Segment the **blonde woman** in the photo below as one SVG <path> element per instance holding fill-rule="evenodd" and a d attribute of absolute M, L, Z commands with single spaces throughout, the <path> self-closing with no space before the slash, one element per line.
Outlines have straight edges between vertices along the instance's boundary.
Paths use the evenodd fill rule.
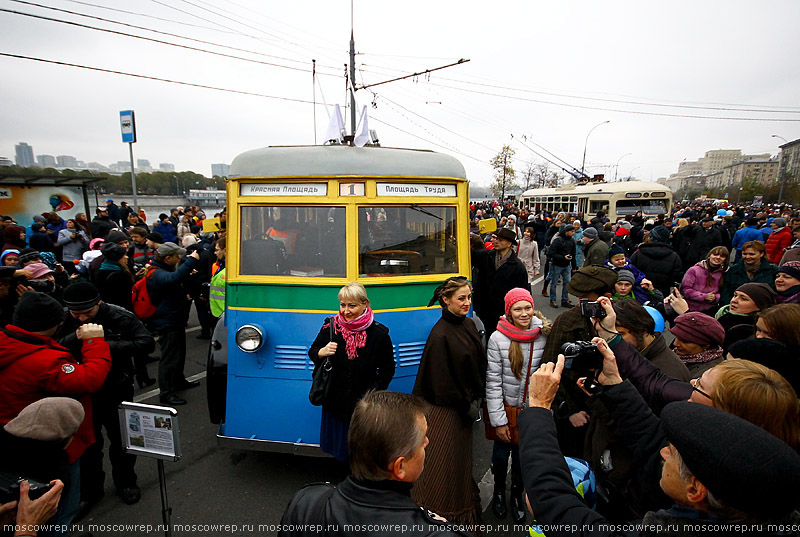
<path fill-rule="evenodd" d="M 369 390 L 384 390 L 389 386 L 395 371 L 393 348 L 388 328 L 374 320 L 366 290 L 362 284 L 352 282 L 345 285 L 338 293 L 339 311 L 337 315 L 325 320 L 309 351 L 310 358 L 318 368 L 328 359 L 331 367 L 331 384 L 328 398 L 322 406 L 320 448 L 343 462 L 348 460 L 347 441 L 350 419 L 359 400 Z"/>

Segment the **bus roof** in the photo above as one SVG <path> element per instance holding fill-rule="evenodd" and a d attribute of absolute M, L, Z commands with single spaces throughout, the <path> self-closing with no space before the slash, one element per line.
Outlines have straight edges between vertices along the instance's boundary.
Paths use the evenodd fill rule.
<path fill-rule="evenodd" d="M 356 147 L 341 145 L 327 146 L 274 146 L 251 150 L 237 156 L 230 165 L 229 177 L 313 177 L 348 176 L 444 178 L 466 179 L 464 167 L 458 160 L 450 156 L 426 150 L 421 150 L 375 147 Z"/>
<path fill-rule="evenodd" d="M 658 191 L 671 192 L 670 188 L 660 183 L 643 181 L 622 181 L 624 182 L 596 183 L 589 183 L 580 185 L 573 183 L 557 188 L 548 188 L 530 189 L 524 192 L 522 196 L 529 197 L 529 196 L 582 194 L 601 193 L 612 193 L 634 191 Z"/>

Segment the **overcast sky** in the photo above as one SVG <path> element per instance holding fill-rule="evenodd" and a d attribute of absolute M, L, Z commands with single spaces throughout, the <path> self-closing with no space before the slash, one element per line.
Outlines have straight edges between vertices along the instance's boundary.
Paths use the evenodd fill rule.
<path fill-rule="evenodd" d="M 516 150 L 516 171 L 543 160 L 533 150 L 566 167 L 547 151 L 580 169 L 587 133 L 601 122 L 588 139 L 585 171 L 614 177 L 617 162 L 620 175 L 651 181 L 674 172 L 682 159 L 695 160 L 709 149 L 741 149 L 746 153 L 778 153 L 779 135 L 789 140 L 800 138 L 800 41 L 797 37 L 800 3 L 795 0 L 768 1 L 578 2 L 371 1 L 355 0 L 357 84 L 370 84 L 466 59 L 471 62 L 430 74 L 357 92 L 358 107 L 369 105 L 370 124 L 384 146 L 423 148 L 449 153 L 462 161 L 472 182 L 487 186 L 493 173 L 487 162 L 507 143 Z M 42 0 L 39 4 L 174 34 L 170 36 L 8 0 L 0 2 L 0 52 L 258 94 L 246 95 L 0 56 L 0 155 L 14 159 L 14 145 L 22 140 L 33 146 L 35 154 L 68 155 L 105 164 L 128 159 L 128 149 L 120 137 L 119 110 L 135 109 L 139 142 L 134 145 L 135 157 L 209 175 L 211 163 L 230 163 L 237 154 L 260 146 L 314 144 L 312 59 L 317 59 L 316 112 L 318 142 L 322 139 L 332 104 L 345 104 L 343 65 L 349 61 L 350 1 L 148 0 Z M 132 34 L 254 60 L 227 58 L 139 39 L 16 14 L 9 10 Z M 759 119 L 745 121 L 709 117 Z"/>

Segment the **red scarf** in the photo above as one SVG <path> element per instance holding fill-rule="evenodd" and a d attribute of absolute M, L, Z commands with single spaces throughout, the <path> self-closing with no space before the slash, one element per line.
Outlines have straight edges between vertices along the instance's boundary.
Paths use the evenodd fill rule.
<path fill-rule="evenodd" d="M 513 341 L 516 341 L 522 343 L 528 343 L 532 342 L 538 338 L 541 332 L 541 327 L 525 330 L 519 328 L 511 322 L 507 320 L 505 316 L 501 316 L 497 325 L 497 330 L 499 331 Z"/>
<path fill-rule="evenodd" d="M 363 348 L 366 343 L 366 330 L 374 321 L 374 313 L 368 305 L 363 314 L 348 323 L 340 313 L 334 317 L 334 323 L 335 329 L 341 333 L 345 341 L 347 357 L 350 361 L 356 357 L 358 348 Z"/>

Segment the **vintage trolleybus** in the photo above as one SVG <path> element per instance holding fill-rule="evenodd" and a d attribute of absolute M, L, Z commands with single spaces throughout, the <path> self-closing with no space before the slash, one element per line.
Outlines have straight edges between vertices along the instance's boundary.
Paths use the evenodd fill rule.
<path fill-rule="evenodd" d="M 604 211 L 609 219 L 613 222 L 622 217 L 630 217 L 641 211 L 644 217 L 654 217 L 660 214 L 668 214 L 672 206 L 673 194 L 667 186 L 652 182 L 637 181 L 619 182 L 590 181 L 585 183 L 575 183 L 556 188 L 529 189 L 519 197 L 519 208 L 535 212 L 545 211 L 581 213 L 587 216 L 594 215 L 599 211 Z"/>
<path fill-rule="evenodd" d="M 467 191 L 464 168 L 455 158 L 428 151 L 335 145 L 307 147 L 271 147 L 245 152 L 232 161 L 228 186 L 228 216 L 226 309 L 212 340 L 208 371 L 209 407 L 212 421 L 220 424 L 218 436 L 221 443 L 232 443 L 248 449 L 318 453 L 321 410 L 308 403 L 313 367 L 307 353 L 325 318 L 338 313 L 338 289 L 351 280 L 365 284 L 376 318 L 390 329 L 397 368 L 389 390 L 411 392 L 428 332 L 441 315 L 439 306 L 427 307 L 434 290 L 446 277 L 470 274 Z"/>

